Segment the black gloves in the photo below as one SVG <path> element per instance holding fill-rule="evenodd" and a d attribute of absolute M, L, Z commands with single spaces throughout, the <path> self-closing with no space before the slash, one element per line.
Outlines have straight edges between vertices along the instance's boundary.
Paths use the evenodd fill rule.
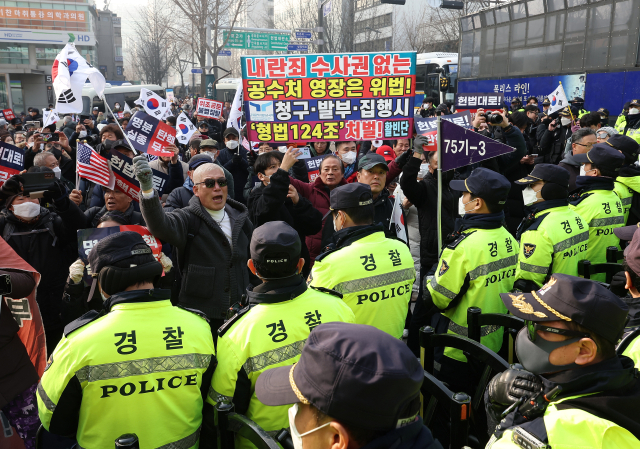
<path fill-rule="evenodd" d="M 620 271 L 613 276 L 610 285 L 609 290 L 617 296 L 622 297 L 626 296 L 626 291 L 625 286 L 627 281 L 625 271 Z"/>
<path fill-rule="evenodd" d="M 43 197 L 47 199 L 50 202 L 56 202 L 61 200 L 68 196 L 68 192 L 63 182 L 57 179 L 53 183 L 51 187 L 43 193 Z"/>
<path fill-rule="evenodd" d="M 235 153 L 232 158 L 233 164 L 235 164 L 236 165 L 241 163 L 242 158 L 240 154 L 239 153 Z"/>
<path fill-rule="evenodd" d="M 509 369 L 495 376 L 488 385 L 487 389 L 490 402 L 494 405 L 508 406 L 514 403 L 523 397 L 531 397 L 542 391 L 543 385 L 538 376 L 523 369 L 521 365 L 515 364 Z"/>
<path fill-rule="evenodd" d="M 247 155 L 247 161 L 250 167 L 253 167 L 255 163 L 257 156 L 256 152 L 252 151 L 249 151 Z"/>

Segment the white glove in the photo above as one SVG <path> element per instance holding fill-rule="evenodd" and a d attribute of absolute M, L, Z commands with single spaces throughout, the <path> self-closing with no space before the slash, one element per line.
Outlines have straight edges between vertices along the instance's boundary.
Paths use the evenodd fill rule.
<path fill-rule="evenodd" d="M 71 279 L 75 284 L 79 283 L 82 279 L 84 272 L 85 264 L 81 259 L 77 259 L 69 268 L 69 274 Z"/>
<path fill-rule="evenodd" d="M 166 273 L 167 273 L 172 269 L 173 265 L 172 260 L 163 253 L 161 252 L 160 258 L 160 262 L 162 265 L 165 272 Z"/>

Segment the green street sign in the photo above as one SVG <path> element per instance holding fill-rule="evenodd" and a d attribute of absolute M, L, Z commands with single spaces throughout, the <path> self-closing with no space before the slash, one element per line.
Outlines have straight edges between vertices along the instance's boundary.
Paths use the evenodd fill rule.
<path fill-rule="evenodd" d="M 280 51 L 286 51 L 290 38 L 290 34 L 278 33 L 267 33 L 240 31 L 233 31 L 230 36 L 225 47 L 229 49 L 248 49 L 257 50 Z M 223 32 L 223 39 L 226 40 L 229 32 L 225 30 Z"/>
<path fill-rule="evenodd" d="M 206 74 L 205 77 L 206 90 L 205 97 L 209 99 L 214 99 L 214 91 L 215 79 L 215 75 L 211 74 Z"/>

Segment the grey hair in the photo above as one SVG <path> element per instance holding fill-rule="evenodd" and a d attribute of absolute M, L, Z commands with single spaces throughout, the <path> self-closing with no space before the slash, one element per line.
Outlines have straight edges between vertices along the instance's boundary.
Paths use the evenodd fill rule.
<path fill-rule="evenodd" d="M 48 156 L 53 156 L 55 159 L 55 155 L 53 153 L 46 151 L 48 152 L 39 152 L 34 158 L 34 165 L 37 166 L 45 166 L 46 164 L 46 160 Z"/>

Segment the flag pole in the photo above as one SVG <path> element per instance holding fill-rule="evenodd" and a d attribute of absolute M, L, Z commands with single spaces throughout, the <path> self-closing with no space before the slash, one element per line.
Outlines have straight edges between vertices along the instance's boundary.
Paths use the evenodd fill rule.
<path fill-rule="evenodd" d="M 437 115 L 437 161 L 438 165 L 437 172 L 438 194 L 437 197 L 437 227 L 438 249 L 438 257 L 440 256 L 442 248 L 442 231 L 441 227 L 442 211 L 442 154 L 441 150 L 442 146 L 441 127 L 441 116 Z"/>
<path fill-rule="evenodd" d="M 114 116 L 113 112 L 109 106 L 105 96 L 103 93 L 102 98 L 104 103 L 106 107 L 111 114 L 113 116 L 116 123 L 122 132 L 124 136 L 125 139 L 129 145 L 134 154 L 140 155 L 141 153 L 137 151 L 128 138 L 127 135 L 124 130 L 121 126 L 118 120 L 115 119 L 115 114 Z M 97 123 L 96 126 L 97 128 Z"/>

